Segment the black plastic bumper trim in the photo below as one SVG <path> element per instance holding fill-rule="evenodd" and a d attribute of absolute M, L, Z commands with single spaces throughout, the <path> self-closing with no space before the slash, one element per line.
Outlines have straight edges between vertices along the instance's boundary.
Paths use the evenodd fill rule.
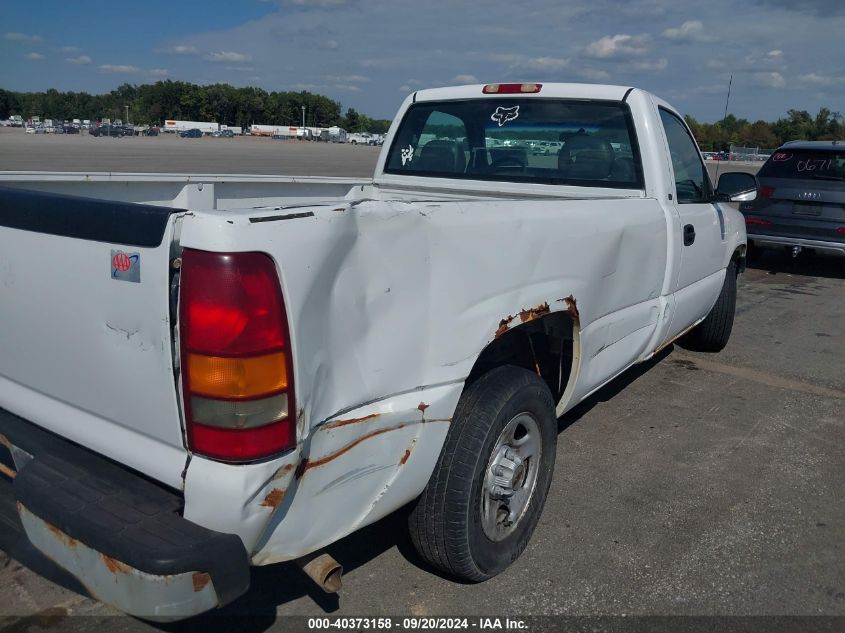
<path fill-rule="evenodd" d="M 209 573 L 221 605 L 229 603 L 248 589 L 250 580 L 248 553 L 238 535 L 215 532 L 180 517 L 183 502 L 179 495 L 94 453 L 50 433 L 29 422 L 0 409 L 0 431 L 11 443 L 34 456 L 17 473 L 13 483 L 15 498 L 35 515 L 91 548 L 146 573 L 159 576 L 192 572 Z"/>

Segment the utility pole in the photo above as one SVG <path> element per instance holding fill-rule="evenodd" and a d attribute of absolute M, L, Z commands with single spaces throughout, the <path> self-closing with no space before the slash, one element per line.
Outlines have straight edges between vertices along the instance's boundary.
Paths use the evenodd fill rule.
<path fill-rule="evenodd" d="M 302 112 L 302 127 L 305 128 L 305 118 L 306 106 L 304 105 L 301 106 Z"/>
<path fill-rule="evenodd" d="M 126 119 L 125 124 L 128 125 L 129 123 L 129 104 L 125 105 L 126 113 Z"/>

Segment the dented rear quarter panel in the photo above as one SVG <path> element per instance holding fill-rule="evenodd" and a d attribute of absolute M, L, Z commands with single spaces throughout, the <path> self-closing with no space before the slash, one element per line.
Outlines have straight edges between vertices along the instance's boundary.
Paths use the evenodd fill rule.
<path fill-rule="evenodd" d="M 578 313 L 579 335 L 596 329 L 600 335 L 585 357 L 609 377 L 644 352 L 655 322 L 666 268 L 667 229 L 664 213 L 655 200 L 644 198 L 581 200 L 474 199 L 441 201 L 367 200 L 290 210 L 248 210 L 228 213 L 225 225 L 215 214 L 198 212 L 183 221 L 181 246 L 216 251 L 264 251 L 276 260 L 290 320 L 297 390 L 298 451 L 271 463 L 233 468 L 194 456 L 185 479 L 186 517 L 210 528 L 240 533 L 258 564 L 305 554 L 395 510 L 421 492 L 432 471 L 465 380 L 482 350 L 505 330 L 550 312 Z M 245 501 L 227 511 L 207 501 L 224 478 L 233 498 Z M 582 369 L 572 375 L 587 382 L 567 390 L 572 405 L 600 376 Z M 278 220 L 250 222 L 265 215 Z M 624 339 L 628 348 L 613 347 Z"/>

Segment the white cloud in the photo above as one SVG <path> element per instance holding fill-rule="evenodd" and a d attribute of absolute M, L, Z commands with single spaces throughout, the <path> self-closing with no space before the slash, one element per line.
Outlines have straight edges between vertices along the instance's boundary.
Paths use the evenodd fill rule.
<path fill-rule="evenodd" d="M 570 59 L 566 58 L 540 57 L 533 57 L 515 63 L 512 67 L 530 70 L 543 71 L 555 71 L 564 69 L 569 67 L 570 63 Z"/>
<path fill-rule="evenodd" d="M 754 77 L 758 84 L 762 86 L 774 88 L 780 88 L 785 87 L 786 82 L 782 74 L 778 72 L 761 72 L 755 73 Z"/>
<path fill-rule="evenodd" d="M 575 69 L 575 73 L 580 77 L 589 81 L 596 81 L 594 82 L 604 81 L 610 78 L 610 74 L 604 70 L 585 67 Z"/>
<path fill-rule="evenodd" d="M 336 40 L 332 40 L 330 39 L 325 41 L 322 46 L 324 49 L 331 50 L 336 50 L 339 46 L 337 41 Z"/>
<path fill-rule="evenodd" d="M 141 69 L 135 66 L 131 65 L 115 65 L 108 64 L 104 65 L 99 66 L 100 71 L 108 73 L 116 73 L 131 74 L 140 72 Z"/>
<path fill-rule="evenodd" d="M 350 3 L 350 0 L 277 0 L 278 3 L 284 6 L 290 6 L 310 8 L 323 8 L 340 7 Z"/>
<path fill-rule="evenodd" d="M 205 57 L 205 59 L 215 62 L 225 62 L 234 63 L 251 61 L 252 57 L 242 53 L 230 51 L 218 51 L 216 52 L 209 52 Z"/>
<path fill-rule="evenodd" d="M 37 35 L 31 35 L 22 33 L 14 32 L 6 32 L 3 36 L 4 40 L 33 43 L 44 41 L 42 37 Z"/>
<path fill-rule="evenodd" d="M 370 81 L 370 78 L 360 75 L 352 74 L 354 75 L 325 75 L 323 78 L 330 82 L 341 83 L 365 83 Z"/>
<path fill-rule="evenodd" d="M 147 70 L 147 74 L 154 77 L 165 77 L 169 75 L 169 70 L 160 68 L 155 68 L 148 71 Z"/>
<path fill-rule="evenodd" d="M 710 42 L 715 40 L 715 37 L 705 32 L 703 22 L 696 20 L 690 20 L 683 23 L 678 27 L 665 29 L 662 34 L 664 38 L 677 42 L 683 43 L 704 42 Z"/>
<path fill-rule="evenodd" d="M 356 85 L 352 84 L 335 84 L 333 87 L 336 89 L 349 92 L 360 92 L 360 87 Z"/>
<path fill-rule="evenodd" d="M 83 65 L 90 64 L 92 61 L 91 57 L 84 55 L 79 55 L 81 56 L 70 58 L 66 58 L 65 61 L 69 63 L 79 65 Z"/>
<path fill-rule="evenodd" d="M 80 51 L 81 49 L 79 47 L 75 46 L 63 46 L 58 49 L 59 52 L 66 53 L 75 53 Z"/>
<path fill-rule="evenodd" d="M 625 66 L 625 69 L 636 72 L 663 72 L 668 66 L 668 61 L 665 57 L 653 60 L 644 60 L 631 62 Z"/>
<path fill-rule="evenodd" d="M 813 72 L 798 76 L 799 81 L 817 86 L 828 87 L 833 87 L 841 84 L 845 84 L 845 77 L 820 74 Z"/>
<path fill-rule="evenodd" d="M 36 52 L 31 52 L 26 54 L 25 53 L 24 57 L 29 60 L 43 60 L 45 56 Z"/>
<path fill-rule="evenodd" d="M 404 83 L 399 89 L 399 91 L 405 93 L 410 92 L 414 90 L 415 89 L 410 86 Z"/>
<path fill-rule="evenodd" d="M 161 49 L 154 49 L 154 52 L 159 53 L 177 55 L 194 55 L 198 53 L 197 47 L 190 45 L 174 45 L 169 47 Z"/>
<path fill-rule="evenodd" d="M 472 84 L 479 83 L 479 81 L 474 75 L 468 74 L 460 74 L 453 77 L 450 81 L 459 84 Z"/>
<path fill-rule="evenodd" d="M 603 59 L 622 58 L 642 55 L 647 52 L 647 44 L 651 38 L 646 34 L 637 35 L 621 34 L 617 34 L 612 36 L 605 36 L 587 45 L 583 52 L 584 57 Z"/>

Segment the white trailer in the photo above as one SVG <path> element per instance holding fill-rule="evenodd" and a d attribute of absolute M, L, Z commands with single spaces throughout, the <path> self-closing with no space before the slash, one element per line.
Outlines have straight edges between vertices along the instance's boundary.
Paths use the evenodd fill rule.
<path fill-rule="evenodd" d="M 234 126 L 220 125 L 220 130 L 230 130 L 236 135 L 242 135 L 243 133 L 243 128 L 240 126 Z"/>
<path fill-rule="evenodd" d="M 258 136 L 276 136 L 284 134 L 288 134 L 288 126 L 264 125 L 251 125 L 249 129 L 251 135 Z"/>
<path fill-rule="evenodd" d="M 209 134 L 218 130 L 220 127 L 218 123 L 214 122 L 185 121 L 175 120 L 165 120 L 164 129 L 165 132 L 180 132 L 192 129 L 199 129 L 205 134 Z"/>

